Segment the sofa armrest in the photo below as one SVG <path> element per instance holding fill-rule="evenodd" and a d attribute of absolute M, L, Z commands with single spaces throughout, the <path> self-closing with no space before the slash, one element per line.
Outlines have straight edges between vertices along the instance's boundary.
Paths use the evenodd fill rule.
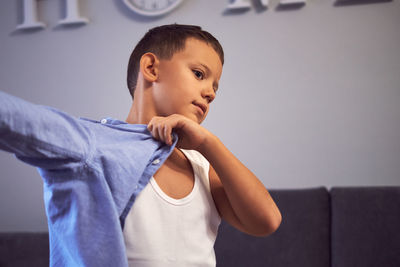
<path fill-rule="evenodd" d="M 259 266 L 288 267 L 294 266 L 299 267 L 330 267 L 330 205 L 329 194 L 326 188 L 312 188 L 310 189 L 276 190 L 268 190 L 282 213 L 283 220 L 278 230 L 270 236 L 264 237 L 253 237 L 240 232 L 236 230 L 225 222 L 221 224 L 215 246 L 217 261 L 217 267 L 239 267 L 248 266 L 255 267 Z"/>
<path fill-rule="evenodd" d="M 373 267 L 377 266 L 394 267 L 400 266 L 400 187 L 335 187 L 331 189 L 332 213 L 332 267 Z"/>
<path fill-rule="evenodd" d="M 29 266 L 42 267 L 49 267 L 49 242 L 48 233 L 0 233 L 0 266 L 5 267 L 22 267 Z"/>

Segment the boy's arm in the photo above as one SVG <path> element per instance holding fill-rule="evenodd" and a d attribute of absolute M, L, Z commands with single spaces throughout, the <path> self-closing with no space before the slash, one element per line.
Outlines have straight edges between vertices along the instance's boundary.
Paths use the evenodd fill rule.
<path fill-rule="evenodd" d="M 78 120 L 62 112 L 52 108 L 33 104 L 0 91 L 0 149 L 13 153 L 20 159 L 27 163 L 38 167 L 47 168 L 54 168 L 60 165 L 72 162 L 80 162 L 88 153 L 88 144 L 90 140 L 89 133 Z"/>
<path fill-rule="evenodd" d="M 193 149 L 199 151 L 210 163 L 210 179 L 212 195 L 219 211 L 222 217 L 238 229 L 251 235 L 262 236 L 270 234 L 276 230 L 279 226 L 281 221 L 281 215 L 279 210 L 267 190 L 254 174 L 243 165 L 223 144 L 217 137 L 195 122 L 180 115 L 175 114 L 167 117 L 154 117 L 147 126 L 154 137 L 170 145 L 172 143 L 171 134 L 172 130 L 177 131 L 179 138 L 177 146 L 186 149 Z"/>
<path fill-rule="evenodd" d="M 257 177 L 238 160 L 223 144 L 216 136 L 210 137 L 210 143 L 206 145 L 201 153 L 205 156 L 210 163 L 210 181 L 212 194 L 215 202 L 220 213 L 223 218 L 238 229 L 249 234 L 257 236 L 266 236 L 276 231 L 281 222 L 281 213 L 267 190 Z"/>

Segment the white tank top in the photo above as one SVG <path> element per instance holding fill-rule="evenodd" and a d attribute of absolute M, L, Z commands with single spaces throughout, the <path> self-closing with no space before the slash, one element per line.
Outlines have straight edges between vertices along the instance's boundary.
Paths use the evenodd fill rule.
<path fill-rule="evenodd" d="M 148 184 L 137 197 L 131 209 L 126 218 L 123 231 L 129 265 L 131 267 L 184 267 L 199 266 L 203 267 L 216 266 L 214 246 L 219 224 L 221 220 L 211 195 L 209 179 L 209 163 L 200 153 L 194 150 L 181 150 L 190 161 L 194 172 L 194 185 L 192 191 L 182 199 L 174 199 L 165 194 L 158 185 L 153 176 Z"/>

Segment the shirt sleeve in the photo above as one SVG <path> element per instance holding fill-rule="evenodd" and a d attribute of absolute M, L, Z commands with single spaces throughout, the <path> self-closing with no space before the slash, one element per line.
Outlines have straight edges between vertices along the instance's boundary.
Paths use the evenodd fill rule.
<path fill-rule="evenodd" d="M 34 166 L 47 169 L 49 168 L 53 169 L 66 164 L 83 162 L 88 156 L 91 139 L 91 135 L 89 130 L 82 122 L 82 121 L 56 109 L 44 106 L 33 104 L 0 91 L 0 149 L 13 153 L 21 160 Z"/>

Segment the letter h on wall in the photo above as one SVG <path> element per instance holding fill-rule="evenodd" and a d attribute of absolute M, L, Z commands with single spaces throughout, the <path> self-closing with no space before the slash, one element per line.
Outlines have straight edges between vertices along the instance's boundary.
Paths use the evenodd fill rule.
<path fill-rule="evenodd" d="M 38 17 L 37 6 L 37 0 L 23 0 L 23 20 L 21 24 L 17 25 L 17 29 L 20 30 L 27 29 L 44 28 L 47 26 L 43 22 L 39 21 Z M 84 24 L 88 23 L 88 19 L 80 16 L 79 13 L 79 9 L 78 0 L 66 0 L 66 17 L 58 22 L 58 25 L 75 24 Z"/>

